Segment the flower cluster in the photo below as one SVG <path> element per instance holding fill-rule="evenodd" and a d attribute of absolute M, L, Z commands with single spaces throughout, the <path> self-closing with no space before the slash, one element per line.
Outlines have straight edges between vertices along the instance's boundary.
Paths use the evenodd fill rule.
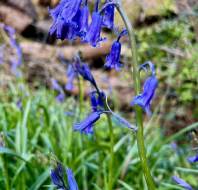
<path fill-rule="evenodd" d="M 93 134 L 93 129 L 94 123 L 100 119 L 100 116 L 103 112 L 104 114 L 104 102 L 105 96 L 104 92 L 101 92 L 98 87 L 94 78 L 87 64 L 81 62 L 80 58 L 78 57 L 76 57 L 76 62 L 74 66 L 75 67 L 75 71 L 85 80 L 89 81 L 91 85 L 96 89 L 90 93 L 90 97 L 92 109 L 92 111 L 84 120 L 79 123 L 74 124 L 74 131 L 79 131 L 82 133 L 89 134 Z"/>
<path fill-rule="evenodd" d="M 50 14 L 53 19 L 53 23 L 50 29 L 49 34 L 56 37 L 58 39 L 65 40 L 63 39 L 71 40 L 75 40 L 76 38 L 80 38 L 82 42 L 88 43 L 94 47 L 98 47 L 100 42 L 106 39 L 101 37 L 101 32 L 102 28 L 107 28 L 113 30 L 111 31 L 116 31 L 114 25 L 114 20 L 115 4 L 112 0 L 107 0 L 101 9 L 99 10 L 100 1 L 98 0 L 95 1 L 95 6 L 91 16 L 92 20 L 89 24 L 89 17 L 90 13 L 88 4 L 87 0 L 84 1 L 80 0 L 63 0 L 53 9 L 49 10 Z M 110 53 L 106 58 L 105 67 L 119 71 L 122 66 L 120 62 L 121 45 L 120 41 L 121 37 L 127 34 L 127 30 L 123 30 L 118 36 L 116 41 L 113 42 Z"/>
<path fill-rule="evenodd" d="M 95 89 L 90 94 L 90 99 L 92 110 L 92 112 L 82 121 L 78 123 L 74 124 L 74 131 L 80 131 L 81 133 L 88 134 L 93 134 L 93 127 L 96 122 L 100 119 L 101 114 L 107 113 L 105 114 L 110 114 L 120 123 L 128 128 L 133 129 L 131 130 L 135 130 L 137 129 L 128 122 L 128 121 L 112 111 L 109 107 L 108 105 L 107 98 L 104 92 L 99 89 L 93 76 L 87 64 L 81 62 L 80 58 L 78 57 L 76 58 L 75 69 L 76 73 L 77 73 L 86 80 L 90 82 L 90 83 Z"/>
<path fill-rule="evenodd" d="M 51 179 L 53 183 L 57 188 L 57 189 L 64 190 L 78 190 L 78 186 L 73 174 L 72 170 L 68 168 L 65 170 L 61 163 L 58 163 L 56 167 L 56 168 L 51 170 Z M 67 177 L 68 187 L 66 185 L 64 180 L 64 176 L 66 173 Z"/>
<path fill-rule="evenodd" d="M 94 47 L 98 47 L 105 38 L 101 37 L 101 32 L 103 28 L 108 28 L 114 32 L 117 31 L 114 22 L 114 15 L 117 1 L 110 0 L 106 0 L 104 4 L 100 8 L 100 0 L 95 0 L 95 4 L 92 14 L 90 12 L 87 0 L 61 0 L 59 4 L 55 8 L 50 10 L 50 14 L 53 19 L 53 23 L 50 29 L 49 34 L 61 40 L 71 40 L 80 39 L 82 42 L 87 43 Z M 90 93 L 91 113 L 83 120 L 78 123 L 74 124 L 73 129 L 74 131 L 78 131 L 85 134 L 93 134 L 94 130 L 94 125 L 100 118 L 102 114 L 110 115 L 117 119 L 121 123 L 128 128 L 137 131 L 136 127 L 131 125 L 128 121 L 116 114 L 111 110 L 108 104 L 107 97 L 103 91 L 99 89 L 95 80 L 87 64 L 81 62 L 80 58 L 76 57 L 73 65 L 68 66 L 67 74 L 68 80 L 66 87 L 66 89 L 73 89 L 73 82 L 75 77 L 79 76 L 90 83 L 93 89 Z M 150 108 L 151 102 L 154 96 L 158 83 L 155 73 L 154 65 L 150 62 L 146 62 L 145 64 L 141 65 L 140 70 L 146 70 L 147 64 L 150 68 L 151 74 L 146 80 L 143 87 L 143 92 L 135 97 L 131 103 L 132 106 L 136 105 L 140 106 L 149 116 L 151 113 Z M 109 69 L 114 69 L 118 72 L 122 66 L 120 59 L 121 55 L 121 38 L 129 33 L 124 29 L 117 35 L 117 39 L 113 43 L 109 55 L 107 55 L 106 60 L 105 67 Z M 89 23 L 89 14 L 91 16 L 91 20 Z"/>

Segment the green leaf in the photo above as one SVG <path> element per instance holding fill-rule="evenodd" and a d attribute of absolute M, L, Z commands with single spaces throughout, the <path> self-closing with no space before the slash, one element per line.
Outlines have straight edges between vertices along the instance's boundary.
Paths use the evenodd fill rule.
<path fill-rule="evenodd" d="M 30 190 L 36 190 L 40 189 L 40 188 L 44 182 L 48 179 L 50 173 L 50 169 L 49 168 L 39 176 L 36 181 L 30 188 Z"/>
<path fill-rule="evenodd" d="M 0 148 L 0 154 L 8 154 L 6 155 L 14 156 L 26 162 L 27 160 L 23 157 L 17 153 L 7 148 L 1 147 Z"/>

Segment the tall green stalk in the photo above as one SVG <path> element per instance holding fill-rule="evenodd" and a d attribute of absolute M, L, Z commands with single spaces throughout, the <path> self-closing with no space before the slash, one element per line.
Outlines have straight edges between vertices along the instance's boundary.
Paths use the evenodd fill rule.
<path fill-rule="evenodd" d="M 113 188 L 113 173 L 114 157 L 114 151 L 113 153 L 114 141 L 113 127 L 112 124 L 111 117 L 108 113 L 107 115 L 107 119 L 109 128 L 110 140 L 110 156 L 109 171 L 109 175 L 108 186 L 108 190 L 112 190 Z"/>
<path fill-rule="evenodd" d="M 138 58 L 136 42 L 135 38 L 135 34 L 131 23 L 122 6 L 120 0 L 118 3 L 117 1 L 116 7 L 118 11 L 121 16 L 127 30 L 128 30 L 128 34 L 131 47 L 132 61 L 132 66 L 130 70 L 132 78 L 134 82 L 135 95 L 138 95 L 140 92 L 141 88 L 140 81 L 140 77 L 138 65 Z M 141 107 L 135 106 L 136 118 L 136 122 L 138 127 L 137 136 L 137 141 L 139 154 L 142 166 L 143 171 L 147 184 L 148 189 L 151 190 L 155 190 L 155 184 L 153 179 L 147 162 L 146 153 L 146 149 L 144 143 L 143 121 L 143 116 Z"/>
<path fill-rule="evenodd" d="M 84 95 L 83 80 L 80 76 L 78 79 L 79 96 L 79 117 L 81 120 L 82 112 L 83 114 L 83 109 L 84 103 L 83 105 Z M 82 170 L 83 185 L 83 189 L 86 190 L 88 189 L 87 180 L 87 170 L 85 164 L 84 166 L 85 162 L 84 157 L 82 157 L 81 162 L 83 166 L 82 168 L 83 172 Z M 81 149 L 83 149 L 83 139 L 82 135 L 80 135 L 79 140 L 79 144 Z"/>
<path fill-rule="evenodd" d="M 114 144 L 114 140 L 113 127 L 112 123 L 111 116 L 109 113 L 105 114 L 107 115 L 107 121 L 109 130 L 110 142 L 110 157 L 109 170 L 108 185 L 108 190 L 112 190 L 113 188 L 113 173 L 114 157 L 114 150 L 113 152 Z M 108 106 L 106 100 L 107 99 L 103 99 L 103 102 L 105 106 L 105 110 L 108 110 Z M 99 95 L 100 93 L 100 91 L 98 87 L 96 85 L 96 90 Z"/>

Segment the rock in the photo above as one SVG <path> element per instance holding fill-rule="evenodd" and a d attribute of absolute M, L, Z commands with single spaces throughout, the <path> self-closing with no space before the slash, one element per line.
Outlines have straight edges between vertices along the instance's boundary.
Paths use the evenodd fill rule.
<path fill-rule="evenodd" d="M 167 11 L 168 12 L 172 12 L 176 13 L 177 10 L 176 5 L 174 0 L 168 0 L 164 1 L 160 0 L 124 0 L 126 1 L 121 1 L 123 2 L 123 6 L 128 16 L 133 23 L 145 22 L 143 21 L 147 19 L 146 18 L 155 16 L 156 17 L 160 17 L 165 15 Z M 121 19 L 119 15 L 117 15 L 116 18 L 117 24 L 118 22 L 120 26 L 123 26 L 123 22 Z"/>
<path fill-rule="evenodd" d="M 18 33 L 20 33 L 26 29 L 29 25 L 33 23 L 36 18 L 36 13 L 34 7 L 31 2 L 30 0 L 5 0 L 1 2 L 0 3 L 0 22 L 2 22 L 15 28 Z"/>
<path fill-rule="evenodd" d="M 31 1 L 32 0 L 7 0 L 7 3 L 12 6 L 20 10 L 24 13 L 28 15 L 33 19 L 36 19 L 36 14 L 35 9 Z"/>

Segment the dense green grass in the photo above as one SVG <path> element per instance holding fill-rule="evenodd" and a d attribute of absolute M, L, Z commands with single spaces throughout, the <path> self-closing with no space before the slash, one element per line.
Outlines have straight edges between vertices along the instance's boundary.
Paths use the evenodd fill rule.
<path fill-rule="evenodd" d="M 106 117 L 102 117 L 100 121 L 96 123 L 95 130 L 95 134 L 91 136 L 82 135 L 72 130 L 73 123 L 86 116 L 90 109 L 89 102 L 84 102 L 84 109 L 80 115 L 78 105 L 78 100 L 68 97 L 63 104 L 56 102 L 53 91 L 48 91 L 44 89 L 37 90 L 36 92 L 31 92 L 24 86 L 22 95 L 16 86 L 10 85 L 6 91 L 1 91 L 0 98 L 0 121 L 1 141 L 3 145 L 0 149 L 0 189 L 5 190 L 13 189 L 20 190 L 53 189 L 49 175 L 52 164 L 55 157 L 65 165 L 71 168 L 74 172 L 80 189 L 107 189 L 108 168 L 109 154 L 109 140 L 108 129 L 106 125 Z M 172 148 L 171 143 L 178 139 L 184 138 L 189 131 L 187 127 L 183 134 L 182 132 L 169 138 L 165 137 L 162 130 L 159 125 L 160 114 L 158 114 L 164 103 L 165 97 L 162 97 L 161 101 L 155 111 L 152 118 L 146 122 L 145 131 L 145 139 L 147 148 L 149 164 L 160 190 L 181 189 L 172 182 L 171 176 L 177 174 L 188 182 L 194 187 L 198 187 L 197 175 L 198 171 L 196 165 L 191 165 L 186 161 L 187 156 L 192 155 L 190 144 L 186 145 L 179 145 L 176 150 Z M 121 126 L 113 119 L 115 142 L 114 151 L 115 155 L 114 174 L 114 189 L 131 190 L 146 190 L 146 185 L 142 175 L 134 133 Z M 17 100 L 23 96 L 22 109 L 21 111 L 16 105 Z M 198 122 L 188 128 L 191 129 L 197 127 Z M 132 117 L 130 122 L 134 122 Z M 68 115 L 67 112 L 72 113 Z"/>

